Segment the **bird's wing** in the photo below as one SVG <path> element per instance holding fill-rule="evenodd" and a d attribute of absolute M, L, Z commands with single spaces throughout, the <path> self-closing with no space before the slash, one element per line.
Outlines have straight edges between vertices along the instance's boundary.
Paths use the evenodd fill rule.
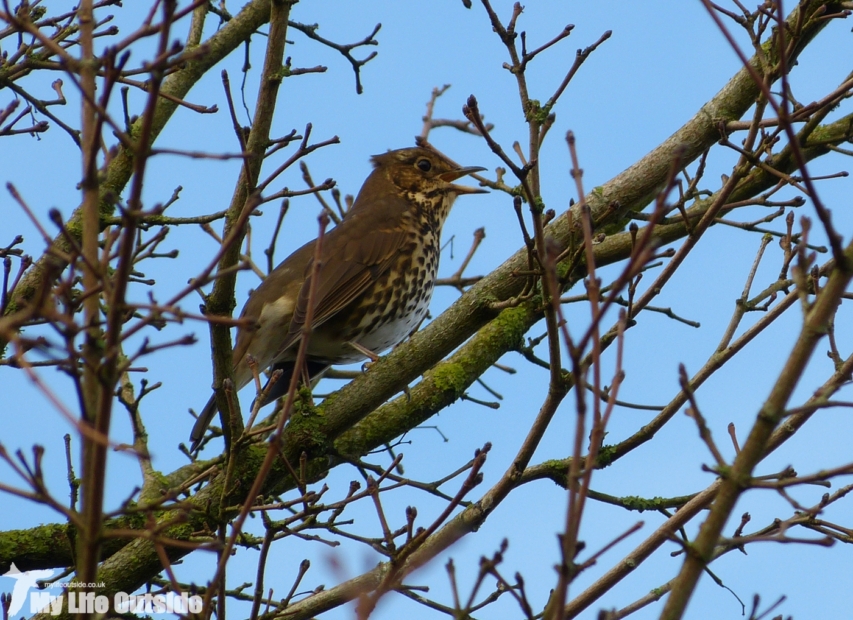
<path fill-rule="evenodd" d="M 351 235 L 337 243 L 331 243 L 323 248 L 323 260 L 315 287 L 315 303 L 312 324 L 312 329 L 322 325 L 362 294 L 389 269 L 406 242 L 407 234 L 405 230 L 396 227 L 385 229 L 375 229 L 365 236 Z M 306 316 L 312 280 L 313 260 L 308 263 L 305 281 L 301 288 L 290 326 L 288 337 L 278 350 L 280 355 L 300 339 Z"/>
<path fill-rule="evenodd" d="M 286 334 L 293 308 L 285 302 L 299 298 L 300 282 L 304 279 L 305 265 L 310 263 L 315 251 L 316 240 L 312 240 L 298 249 L 274 269 L 262 282 L 249 298 L 241 313 L 241 319 L 248 319 L 259 323 L 238 329 L 236 342 L 233 351 L 233 363 L 240 376 L 235 378 L 241 387 L 251 380 L 252 374 L 245 362 L 245 355 L 251 352 L 264 367 L 273 360 L 272 351 L 266 355 L 261 351 L 267 348 L 255 341 L 262 323 L 267 325 L 266 332 L 279 329 Z M 276 331 L 276 338 L 280 332 Z M 265 337 L 269 339 L 269 333 Z"/>

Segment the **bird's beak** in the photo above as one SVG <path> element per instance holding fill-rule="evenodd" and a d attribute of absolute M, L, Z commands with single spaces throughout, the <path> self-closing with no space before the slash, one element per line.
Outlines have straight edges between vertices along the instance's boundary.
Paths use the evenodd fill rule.
<path fill-rule="evenodd" d="M 449 183 L 466 175 L 485 170 L 487 168 L 476 166 L 469 166 L 442 173 L 439 177 L 444 181 Z M 469 187 L 465 186 L 452 184 L 451 188 L 457 195 L 466 194 L 489 193 L 485 189 Z"/>

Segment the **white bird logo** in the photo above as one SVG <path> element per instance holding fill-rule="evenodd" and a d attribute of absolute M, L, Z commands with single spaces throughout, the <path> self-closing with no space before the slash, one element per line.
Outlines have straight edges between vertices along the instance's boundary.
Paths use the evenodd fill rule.
<path fill-rule="evenodd" d="M 29 590 L 37 586 L 38 581 L 52 577 L 55 571 L 51 569 L 20 572 L 13 562 L 9 571 L 0 576 L 12 578 L 16 580 L 12 593 L 12 597 L 10 607 L 8 612 L 10 617 L 22 609 Z"/>

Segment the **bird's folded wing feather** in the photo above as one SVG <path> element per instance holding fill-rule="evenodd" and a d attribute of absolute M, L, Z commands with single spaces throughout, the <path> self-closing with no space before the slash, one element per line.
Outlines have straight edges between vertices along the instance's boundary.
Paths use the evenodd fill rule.
<path fill-rule="evenodd" d="M 315 305 L 312 323 L 312 329 L 322 325 L 362 294 L 388 270 L 396 259 L 407 238 L 406 232 L 400 229 L 380 230 L 372 231 L 366 244 L 366 238 L 356 240 L 350 239 L 343 247 L 330 245 L 323 252 L 325 258 L 339 253 L 340 258 L 332 262 L 326 261 L 321 265 L 315 290 Z M 288 337 L 279 349 L 280 355 L 300 339 L 307 311 L 312 278 L 313 259 L 307 268 L 307 276 L 301 289 L 291 323 Z"/>

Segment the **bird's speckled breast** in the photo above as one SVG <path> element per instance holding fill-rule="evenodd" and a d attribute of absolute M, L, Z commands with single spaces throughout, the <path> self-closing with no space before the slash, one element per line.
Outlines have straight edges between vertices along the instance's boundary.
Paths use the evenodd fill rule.
<path fill-rule="evenodd" d="M 408 239 L 399 252 L 395 263 L 366 290 L 364 294 L 352 302 L 351 309 L 344 311 L 315 331 L 310 340 L 308 350 L 309 357 L 338 364 L 362 361 L 366 356 L 345 342 L 354 342 L 377 355 L 399 343 L 415 330 L 427 314 L 431 300 L 439 262 L 441 226 L 453 200 L 446 200 L 446 206 L 418 209 Z"/>

